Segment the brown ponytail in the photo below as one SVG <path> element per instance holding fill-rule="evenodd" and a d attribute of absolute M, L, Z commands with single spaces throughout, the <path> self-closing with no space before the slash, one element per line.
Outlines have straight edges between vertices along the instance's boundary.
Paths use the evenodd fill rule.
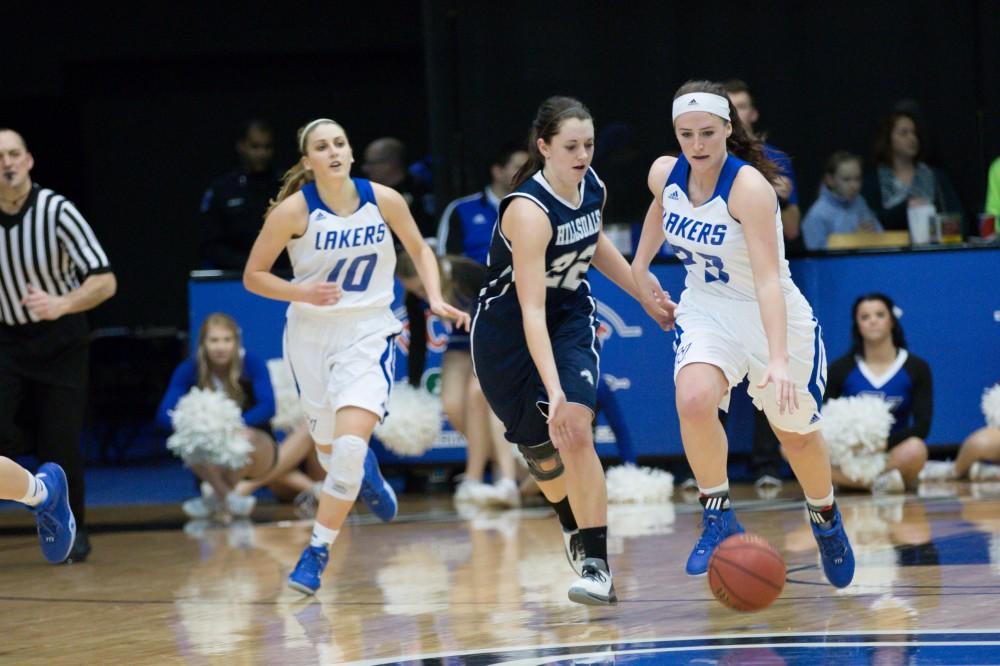
<path fill-rule="evenodd" d="M 282 178 L 282 186 L 276 198 L 271 200 L 265 214 L 265 218 L 273 211 L 275 207 L 287 198 L 302 189 L 303 186 L 314 179 L 313 174 L 304 167 L 300 159 L 286 171 Z M 340 125 L 334 121 L 329 119 L 316 119 L 299 128 L 297 132 L 297 143 L 301 155 L 305 156 L 307 152 L 308 135 L 318 126 L 324 124 Z"/>
<path fill-rule="evenodd" d="M 714 94 L 722 97 L 728 101 L 732 128 L 732 133 L 727 139 L 726 145 L 729 152 L 753 166 L 772 184 L 780 178 L 781 174 L 776 164 L 767 157 L 764 151 L 762 142 L 758 139 L 751 136 L 740 120 L 737 110 L 729 98 L 723 84 L 705 80 L 690 80 L 681 86 L 674 95 L 673 100 L 690 93 L 701 92 Z"/>
<path fill-rule="evenodd" d="M 538 110 L 530 131 L 526 149 L 529 155 L 528 159 L 517 172 L 513 179 L 511 189 L 516 189 L 537 171 L 543 168 L 545 164 L 545 159 L 538 149 L 537 140 L 541 137 L 547 144 L 560 131 L 563 121 L 570 118 L 576 118 L 580 120 L 593 120 L 591 113 L 583 103 L 574 98 L 563 96 L 552 96 L 543 101 Z"/>

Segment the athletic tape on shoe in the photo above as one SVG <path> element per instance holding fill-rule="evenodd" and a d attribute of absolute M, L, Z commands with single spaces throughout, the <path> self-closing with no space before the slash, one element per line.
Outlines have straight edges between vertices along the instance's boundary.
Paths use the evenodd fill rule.
<path fill-rule="evenodd" d="M 364 475 L 364 466 L 368 445 L 364 439 L 353 435 L 345 435 L 335 439 L 329 463 L 329 468 L 323 487 L 323 492 L 336 498 L 353 501 L 357 498 Z"/>

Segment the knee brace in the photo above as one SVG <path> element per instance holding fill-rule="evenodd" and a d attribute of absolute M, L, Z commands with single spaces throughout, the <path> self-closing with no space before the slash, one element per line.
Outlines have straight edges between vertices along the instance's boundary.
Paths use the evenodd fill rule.
<path fill-rule="evenodd" d="M 517 445 L 529 468 L 529 472 L 537 481 L 548 481 L 559 477 L 564 471 L 564 466 L 558 451 L 550 440 L 537 445 Z M 556 466 L 550 470 L 546 470 L 541 467 L 540 463 L 549 460 L 554 460 Z"/>
<path fill-rule="evenodd" d="M 339 499 L 354 501 L 358 495 L 364 475 L 364 467 L 368 446 L 366 440 L 354 435 L 344 435 L 334 440 L 329 462 L 329 468 L 323 487 L 323 492 Z"/>

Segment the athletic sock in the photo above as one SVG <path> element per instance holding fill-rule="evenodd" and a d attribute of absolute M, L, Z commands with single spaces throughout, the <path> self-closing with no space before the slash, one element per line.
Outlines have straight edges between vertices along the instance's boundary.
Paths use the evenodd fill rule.
<path fill-rule="evenodd" d="M 564 532 L 571 532 L 577 530 L 578 526 L 574 516 L 567 496 L 558 502 L 552 502 L 547 500 L 550 505 L 556 512 Z"/>
<path fill-rule="evenodd" d="M 29 478 L 28 485 L 28 490 L 24 497 L 18 500 L 18 501 L 31 507 L 37 506 L 46 500 L 48 496 L 48 490 L 44 483 L 33 474 L 25 471 Z"/>
<path fill-rule="evenodd" d="M 823 528 L 827 529 L 831 526 L 836 514 L 837 509 L 832 490 L 827 497 L 818 500 L 806 497 L 806 504 L 811 521 Z"/>
<path fill-rule="evenodd" d="M 604 526 L 589 528 L 581 528 L 579 531 L 583 544 L 584 553 L 586 558 L 597 558 L 603 560 L 607 565 L 607 527 Z"/>
<path fill-rule="evenodd" d="M 314 526 L 310 543 L 310 547 L 320 547 L 326 549 L 333 543 L 339 534 L 339 530 L 330 529 L 314 521 Z"/>
<path fill-rule="evenodd" d="M 730 488 L 728 478 L 724 483 L 708 488 L 701 488 L 699 485 L 699 500 L 704 509 L 719 510 L 727 510 L 731 508 Z"/>

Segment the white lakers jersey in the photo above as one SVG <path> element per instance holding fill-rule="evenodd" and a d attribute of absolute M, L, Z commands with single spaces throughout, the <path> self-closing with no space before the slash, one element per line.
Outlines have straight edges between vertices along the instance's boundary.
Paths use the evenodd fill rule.
<path fill-rule="evenodd" d="M 360 196 L 360 204 L 357 210 L 346 218 L 333 213 L 322 201 L 313 181 L 302 188 L 309 210 L 309 220 L 305 233 L 286 244 L 293 269 L 293 283 L 312 284 L 326 281 L 339 284 L 343 291 L 341 300 L 333 306 L 317 306 L 295 301 L 291 307 L 310 313 L 335 313 L 391 306 L 394 296 L 394 274 L 396 259 L 392 234 L 377 205 L 371 183 L 363 179 L 352 179 Z"/>
<path fill-rule="evenodd" d="M 745 301 L 757 300 L 746 241 L 741 223 L 731 216 L 728 206 L 729 194 L 739 169 L 749 164 L 731 155 L 725 161 L 712 196 L 700 206 L 693 206 L 688 196 L 689 163 L 681 153 L 669 175 L 662 193 L 663 218 L 662 226 L 666 240 L 675 256 L 684 264 L 687 272 L 685 287 L 696 292 L 704 291 L 719 297 Z M 785 255 L 780 210 L 775 210 L 775 230 L 778 246 L 779 274 L 786 301 L 797 301 L 803 298 L 792 280 Z"/>

